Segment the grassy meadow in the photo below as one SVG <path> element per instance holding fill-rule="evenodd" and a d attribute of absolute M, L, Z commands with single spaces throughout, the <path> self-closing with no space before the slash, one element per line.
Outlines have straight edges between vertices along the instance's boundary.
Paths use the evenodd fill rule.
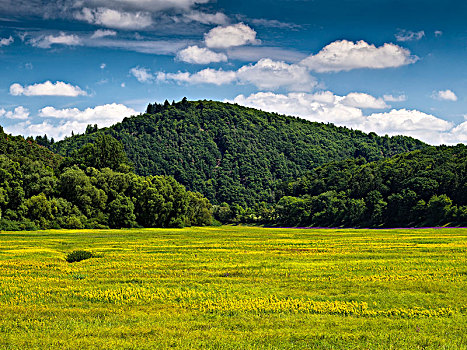
<path fill-rule="evenodd" d="M 0 349 L 165 349 L 169 348 L 196 349 L 467 349 L 467 229 L 356 230 L 282 229 L 225 226 L 205 228 L 106 230 L 54 230 L 31 232 L 0 232 Z M 81 262 L 67 263 L 66 254 L 79 249 L 91 251 L 98 256 Z"/>

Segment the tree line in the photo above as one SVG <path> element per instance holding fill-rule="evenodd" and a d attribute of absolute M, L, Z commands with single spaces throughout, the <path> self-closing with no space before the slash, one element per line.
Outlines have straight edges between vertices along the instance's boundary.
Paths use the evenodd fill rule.
<path fill-rule="evenodd" d="M 368 162 L 362 158 L 351 159 L 329 163 L 314 169 L 306 175 L 283 186 L 284 196 L 274 204 L 262 203 L 249 208 L 245 208 L 225 203 L 214 208 L 215 216 L 221 220 L 231 222 L 255 222 L 269 225 L 319 227 L 409 227 L 450 225 L 455 226 L 467 226 L 467 146 L 460 144 L 452 147 L 442 146 L 411 152 L 374 162 Z"/>
<path fill-rule="evenodd" d="M 141 176 L 131 172 L 132 166 L 127 159 L 121 144 L 109 135 L 99 135 L 93 143 L 89 143 L 69 157 L 63 158 L 58 156 L 31 140 L 7 135 L 0 129 L 0 149 L 4 151 L 0 156 L 0 229 L 11 230 L 58 228 L 182 227 L 189 225 L 208 225 L 212 223 L 211 205 L 207 199 L 198 193 L 188 191 L 171 176 Z"/>

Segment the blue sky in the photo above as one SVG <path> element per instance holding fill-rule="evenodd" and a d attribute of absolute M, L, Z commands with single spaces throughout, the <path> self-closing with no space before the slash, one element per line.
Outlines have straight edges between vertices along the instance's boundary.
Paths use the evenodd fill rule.
<path fill-rule="evenodd" d="M 312 0 L 217 0 L 65 0 L 55 1 L 33 0 L 0 0 L 0 123 L 8 133 L 28 135 L 47 135 L 60 139 L 72 132 L 83 132 L 87 124 L 112 125 L 125 117 L 143 112 L 149 102 L 188 99 L 209 99 L 233 102 L 270 111 L 299 116 L 314 121 L 329 122 L 383 135 L 410 135 L 432 144 L 467 143 L 467 27 L 465 23 L 467 5 L 464 1 Z"/>

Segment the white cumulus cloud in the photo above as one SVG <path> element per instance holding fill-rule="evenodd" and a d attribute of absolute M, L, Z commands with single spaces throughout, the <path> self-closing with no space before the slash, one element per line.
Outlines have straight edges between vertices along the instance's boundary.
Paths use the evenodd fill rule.
<path fill-rule="evenodd" d="M 220 62 L 227 62 L 227 56 L 223 53 L 218 53 L 213 51 L 206 48 L 201 48 L 197 46 L 190 46 L 178 52 L 177 57 L 181 61 L 196 64 L 206 64 Z"/>
<path fill-rule="evenodd" d="M 445 142 L 447 143 L 462 143 L 467 144 L 467 121 L 466 121 L 453 128 L 449 135 L 449 140 Z"/>
<path fill-rule="evenodd" d="M 157 81 L 174 81 L 178 83 L 199 84 L 207 84 L 222 85 L 231 83 L 236 80 L 236 72 L 232 71 L 217 70 L 209 68 L 203 70 L 193 74 L 186 72 L 171 73 L 167 73 L 159 72 L 157 75 Z"/>
<path fill-rule="evenodd" d="M 206 46 L 210 48 L 226 48 L 240 46 L 248 44 L 257 44 L 261 42 L 256 38 L 257 33 L 251 28 L 243 23 L 238 23 L 238 24 L 227 26 L 221 26 L 211 29 L 204 37 Z"/>
<path fill-rule="evenodd" d="M 453 124 L 432 115 L 424 113 L 420 111 L 414 110 L 400 109 L 402 110 L 392 110 L 386 113 L 375 113 L 367 117 L 361 127 L 362 131 L 373 131 L 380 134 L 399 135 L 406 135 L 415 137 L 429 143 L 439 143 L 443 133 L 450 131 L 453 127 Z"/>
<path fill-rule="evenodd" d="M 457 96 L 452 90 L 446 89 L 448 90 L 442 90 L 433 92 L 432 97 L 433 98 L 438 100 L 453 101 L 457 101 Z"/>
<path fill-rule="evenodd" d="M 275 89 L 283 87 L 292 90 L 310 90 L 317 85 L 316 81 L 309 73 L 306 67 L 268 59 L 263 59 L 255 64 L 246 65 L 240 68 L 236 71 L 225 71 L 221 69 L 217 70 L 210 68 L 194 73 L 185 72 L 171 73 L 157 73 L 157 81 L 174 81 L 178 83 L 197 84 L 210 84 L 221 85 L 233 83 L 244 84 L 251 84 L 262 89 Z"/>
<path fill-rule="evenodd" d="M 396 96 L 388 94 L 383 96 L 384 101 L 391 102 L 402 102 L 407 100 L 407 96 L 403 94 L 398 96 Z"/>
<path fill-rule="evenodd" d="M 137 114 L 134 110 L 122 104 L 112 103 L 91 108 L 87 108 L 84 110 L 80 110 L 77 108 L 57 109 L 53 107 L 49 106 L 42 108 L 39 112 L 39 117 L 73 120 L 81 122 L 90 122 L 94 121 L 103 123 L 107 126 L 122 120 L 122 118 Z"/>
<path fill-rule="evenodd" d="M 149 27 L 153 24 L 153 21 L 150 13 L 146 12 L 126 12 L 102 7 L 95 9 L 85 8 L 75 14 L 75 18 L 92 24 L 101 25 L 107 27 L 128 30 L 134 30 L 143 29 Z"/>
<path fill-rule="evenodd" d="M 4 108 L 0 109 L 0 117 L 4 117 L 9 119 L 13 119 L 22 120 L 28 119 L 29 115 L 30 114 L 28 109 L 23 107 L 24 106 L 18 106 L 12 111 L 6 111 Z"/>
<path fill-rule="evenodd" d="M 84 133 L 88 124 L 98 124 L 99 127 L 107 127 L 119 122 L 124 118 L 137 114 L 136 111 L 122 104 L 112 103 L 82 110 L 76 108 L 58 109 L 50 106 L 43 108 L 38 112 L 39 116 L 47 119 L 40 123 L 33 123 L 29 120 L 24 122 L 18 123 L 4 128 L 7 133 L 35 136 L 47 134 L 48 136 L 58 140 L 70 135 L 72 131 L 75 133 Z"/>
<path fill-rule="evenodd" d="M 268 59 L 262 59 L 255 64 L 243 66 L 237 72 L 237 78 L 242 83 L 249 83 L 254 85 L 261 89 L 276 89 L 280 87 L 286 87 L 295 90 L 310 90 L 317 85 L 316 80 L 312 77 L 310 75 L 306 68 L 306 67 Z"/>
<path fill-rule="evenodd" d="M 359 93 L 353 92 L 345 96 L 341 101 L 342 104 L 347 106 L 360 108 L 371 109 L 384 109 L 389 107 L 382 98 L 376 98 L 368 94 L 364 93 Z"/>
<path fill-rule="evenodd" d="M 143 83 L 147 83 L 152 82 L 155 78 L 154 76 L 149 69 L 140 67 L 138 66 L 139 67 L 134 67 L 130 69 L 130 74 L 134 76 L 139 82 Z"/>
<path fill-rule="evenodd" d="M 318 53 L 305 58 L 301 63 L 311 70 L 322 73 L 327 72 L 350 71 L 348 70 L 363 68 L 377 69 L 398 67 L 414 63 L 418 60 L 418 57 L 411 55 L 410 51 L 394 44 L 387 43 L 380 47 L 361 41 L 355 42 L 344 40 L 340 40 L 332 43 L 326 46 Z"/>
<path fill-rule="evenodd" d="M 12 36 L 7 37 L 9 38 L 1 38 L 0 41 L 0 47 L 4 46 L 8 46 L 14 42 L 14 40 Z"/>
<path fill-rule="evenodd" d="M 184 18 L 190 21 L 193 21 L 208 25 L 212 24 L 219 25 L 224 25 L 228 24 L 229 20 L 227 16 L 224 14 L 220 12 L 212 13 L 206 13 L 198 11 L 192 11 L 188 13 L 183 14 Z"/>
<path fill-rule="evenodd" d="M 65 96 L 74 97 L 82 95 L 86 95 L 88 94 L 78 86 L 74 86 L 70 84 L 64 82 L 58 81 L 54 83 L 50 81 L 45 81 L 47 82 L 25 86 L 15 83 L 10 86 L 10 94 L 14 96 L 24 95 L 27 96 Z"/>

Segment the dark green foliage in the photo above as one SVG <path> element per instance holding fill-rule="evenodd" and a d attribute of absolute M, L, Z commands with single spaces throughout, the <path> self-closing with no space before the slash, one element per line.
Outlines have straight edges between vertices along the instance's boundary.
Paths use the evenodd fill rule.
<path fill-rule="evenodd" d="M 135 206 L 131 199 L 127 197 L 121 195 L 117 195 L 116 199 L 109 203 L 108 207 L 109 209 L 109 217 L 108 222 L 110 227 L 113 228 L 134 227 L 136 224 L 136 217 L 134 211 Z"/>
<path fill-rule="evenodd" d="M 127 172 L 132 168 L 126 156 L 122 143 L 111 136 L 100 133 L 90 136 L 93 137 L 92 142 L 86 144 L 82 147 L 74 151 L 70 155 L 65 161 L 62 166 L 65 167 L 73 165 L 77 165 L 83 168 L 90 167 L 98 169 L 111 168 L 109 169 L 122 171 L 124 168 Z M 94 133 L 95 131 L 89 132 L 89 129 L 86 135 Z M 96 130 L 93 127 L 92 130 Z"/>
<path fill-rule="evenodd" d="M 12 153 L 0 154 L 0 230 L 21 230 L 55 228 L 83 228 L 162 227 L 182 227 L 186 225 L 207 225 L 212 221 L 211 206 L 208 200 L 200 194 L 186 191 L 184 187 L 170 176 L 139 176 L 129 171 L 129 166 L 121 144 L 109 135 L 97 134 L 94 143 L 86 145 L 82 150 L 75 153 L 73 157 L 63 160 L 32 142 L 24 144 L 24 139 L 0 133 L 0 139 L 8 140 L 8 148 Z M 22 153 L 29 146 L 29 153 Z M 90 128 L 89 134 L 95 130 Z M 56 164 L 50 160 L 57 160 Z"/>
<path fill-rule="evenodd" d="M 314 123 L 302 119 L 264 112 L 236 105 L 210 101 L 191 102 L 184 99 L 180 103 L 149 104 L 146 114 L 126 119 L 112 127 L 73 137 L 51 145 L 52 149 L 65 156 L 69 156 L 78 153 L 93 154 L 86 149 L 103 135 L 110 135 L 123 143 L 126 153 L 137 173 L 144 176 L 155 175 L 171 175 L 189 190 L 202 193 L 214 204 L 228 203 L 250 208 L 261 202 L 274 203 L 283 195 L 282 184 L 304 175 L 309 171 L 327 162 L 360 156 L 369 162 L 427 146 L 420 141 L 407 137 L 380 137 L 373 133 L 368 134 L 330 124 Z M 100 167 L 84 158 L 82 162 L 96 168 Z"/>
<path fill-rule="evenodd" d="M 368 163 L 363 159 L 353 159 L 330 163 L 315 169 L 305 176 L 287 185 L 285 191 L 290 196 L 285 196 L 276 204 L 273 218 L 260 218 L 264 222 L 293 226 L 381 226 L 392 227 L 452 225 L 467 226 L 467 148 L 464 144 L 451 147 L 432 147 L 400 155 L 387 159 Z"/>
<path fill-rule="evenodd" d="M 75 250 L 67 255 L 66 260 L 68 263 L 78 262 L 89 259 L 94 257 L 94 256 L 91 252 L 83 250 Z"/>
<path fill-rule="evenodd" d="M 187 226 L 206 226 L 211 225 L 212 221 L 212 206 L 210 202 L 203 196 L 200 193 L 188 192 L 188 206 L 186 218 L 186 222 Z"/>

